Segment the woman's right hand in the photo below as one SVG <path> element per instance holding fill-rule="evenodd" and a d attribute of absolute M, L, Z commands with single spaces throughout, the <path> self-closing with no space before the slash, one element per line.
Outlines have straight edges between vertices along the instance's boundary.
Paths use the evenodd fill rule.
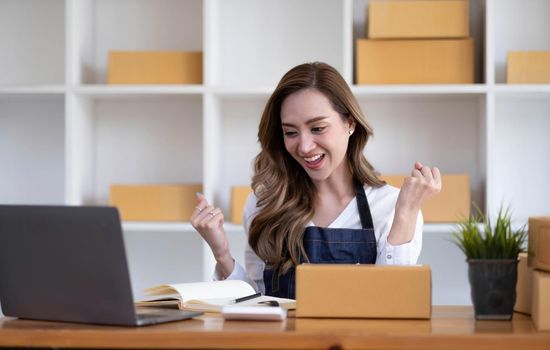
<path fill-rule="evenodd" d="M 190 220 L 192 225 L 200 234 L 210 247 L 215 258 L 219 265 L 224 276 L 229 275 L 233 269 L 234 261 L 229 250 L 229 245 L 224 228 L 224 217 L 220 208 L 217 208 L 209 204 L 204 195 L 199 193 L 197 196 L 198 202 L 192 215 Z"/>

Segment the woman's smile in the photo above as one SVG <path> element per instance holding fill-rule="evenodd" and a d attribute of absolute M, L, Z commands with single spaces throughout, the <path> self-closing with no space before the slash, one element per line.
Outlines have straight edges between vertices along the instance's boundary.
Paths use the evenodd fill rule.
<path fill-rule="evenodd" d="M 322 166 L 322 162 L 325 156 L 324 152 L 310 157 L 304 157 L 305 163 L 308 168 L 312 169 L 316 169 Z"/>

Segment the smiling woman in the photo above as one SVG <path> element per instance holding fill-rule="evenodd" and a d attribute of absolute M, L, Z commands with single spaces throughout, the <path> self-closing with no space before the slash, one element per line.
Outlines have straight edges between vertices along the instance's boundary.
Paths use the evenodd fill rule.
<path fill-rule="evenodd" d="M 363 151 L 373 133 L 348 85 L 334 68 L 324 63 L 315 62 L 296 66 L 284 75 L 266 105 L 260 122 L 258 134 L 261 150 L 255 161 L 255 171 L 252 181 L 253 192 L 248 198 L 244 212 L 244 225 L 250 241 L 245 253 L 246 270 L 232 259 L 223 225 L 223 215 L 207 215 L 219 210 L 211 205 L 200 194 L 197 209 L 191 219 L 193 225 L 210 246 L 217 261 L 216 278 L 243 279 L 255 286 L 257 290 L 268 295 L 290 298 L 295 298 L 295 267 L 302 263 L 415 264 L 420 253 L 422 238 L 422 217 L 420 208 L 424 201 L 441 190 L 440 170 L 415 163 L 410 176 L 406 178 L 401 190 L 387 185 L 377 177 L 374 167 L 366 160 Z"/>

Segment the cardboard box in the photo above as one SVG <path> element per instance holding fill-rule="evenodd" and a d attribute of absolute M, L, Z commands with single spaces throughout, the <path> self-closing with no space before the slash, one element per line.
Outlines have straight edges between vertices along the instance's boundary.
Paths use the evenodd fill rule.
<path fill-rule="evenodd" d="M 191 185 L 117 185 L 110 186 L 110 194 L 109 205 L 118 207 L 122 220 L 127 221 L 189 221 L 197 203 L 196 192 L 202 192 L 202 185 L 195 184 Z"/>
<path fill-rule="evenodd" d="M 365 318 L 431 318 L 431 271 L 429 266 L 351 265 L 347 264 L 302 264 L 297 267 L 296 276 L 296 296 L 297 306 L 296 313 L 297 317 Z"/>
<path fill-rule="evenodd" d="M 238 224 L 242 224 L 243 220 L 243 216 L 244 206 L 248 197 L 248 195 L 252 192 L 252 188 L 249 186 L 233 186 L 231 194 L 231 222 Z"/>
<path fill-rule="evenodd" d="M 181 52 L 159 51 L 110 51 L 109 56 L 108 79 L 108 84 L 202 84 L 202 52 Z"/>
<path fill-rule="evenodd" d="M 358 39 L 356 47 L 356 84 L 470 84 L 474 82 L 473 50 L 473 41 L 470 37 L 466 39 L 436 40 L 380 40 Z"/>
<path fill-rule="evenodd" d="M 463 38 L 469 36 L 469 2 L 465 0 L 444 0 L 440 1 L 422 0 L 396 0 L 390 1 L 370 0 L 368 10 L 367 32 L 369 38 Z"/>
<path fill-rule="evenodd" d="M 528 266 L 527 261 L 528 257 L 526 252 L 519 254 L 518 272 L 518 276 L 516 288 L 516 302 L 514 307 L 514 311 L 515 311 L 527 314 L 531 314 L 531 306 L 533 273 L 533 269 Z"/>
<path fill-rule="evenodd" d="M 529 217 L 528 246 L 528 265 L 533 268 L 550 272 L 550 217 Z"/>
<path fill-rule="evenodd" d="M 520 51 L 516 52 L 508 52 L 507 75 L 507 83 L 511 84 L 550 83 L 550 51 Z"/>
<path fill-rule="evenodd" d="M 456 222 L 460 220 L 462 216 L 467 217 L 470 215 L 470 205 L 471 201 L 470 190 L 470 182 L 468 174 L 450 174 L 446 175 L 442 175 L 442 189 L 440 193 L 426 202 L 422 209 L 423 218 L 425 222 Z M 390 185 L 400 188 L 404 180 L 405 175 L 386 175 L 379 177 Z"/>
<path fill-rule="evenodd" d="M 531 317 L 535 326 L 538 331 L 546 331 L 550 330 L 550 273 L 536 270 L 533 273 L 533 283 L 532 306 L 532 312 Z"/>

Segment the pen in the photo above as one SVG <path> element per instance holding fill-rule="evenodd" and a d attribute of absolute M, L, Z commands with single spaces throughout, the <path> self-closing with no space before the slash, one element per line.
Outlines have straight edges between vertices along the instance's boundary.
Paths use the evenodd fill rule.
<path fill-rule="evenodd" d="M 261 293 L 260 292 L 247 296 L 235 299 L 235 303 L 237 303 L 245 301 L 261 296 Z"/>

